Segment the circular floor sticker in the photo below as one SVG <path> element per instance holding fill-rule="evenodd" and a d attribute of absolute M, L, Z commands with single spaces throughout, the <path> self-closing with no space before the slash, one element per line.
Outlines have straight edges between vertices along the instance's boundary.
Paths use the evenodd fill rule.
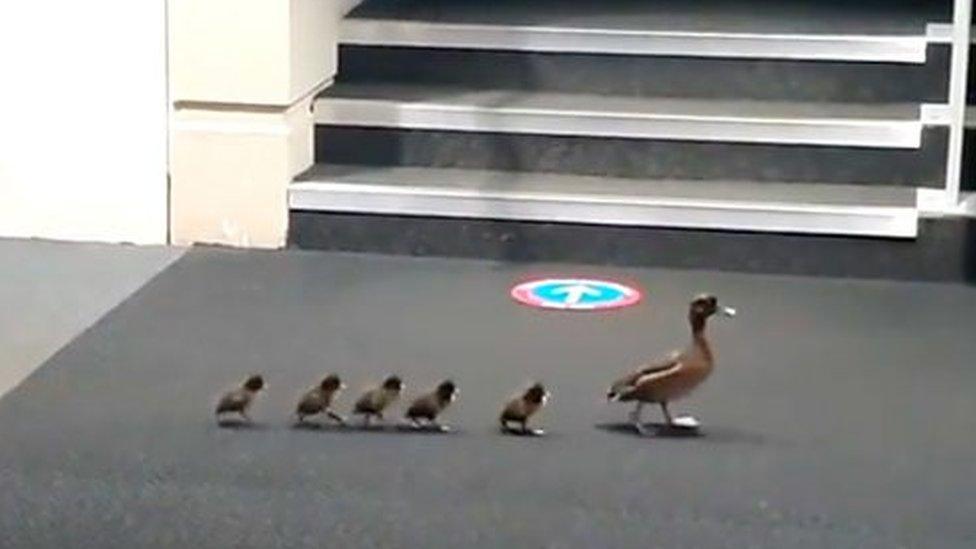
<path fill-rule="evenodd" d="M 639 290 L 619 283 L 605 280 L 584 278 L 547 278 L 522 282 L 511 289 L 511 297 L 524 305 L 541 308 L 564 310 L 579 310 L 588 311 L 621 308 L 637 304 L 643 296 Z"/>

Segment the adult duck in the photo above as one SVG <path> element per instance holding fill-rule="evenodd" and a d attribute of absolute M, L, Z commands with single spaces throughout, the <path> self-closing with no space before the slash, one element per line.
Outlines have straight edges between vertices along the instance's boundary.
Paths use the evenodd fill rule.
<path fill-rule="evenodd" d="M 711 346 L 706 336 L 707 319 L 718 313 L 729 317 L 735 316 L 735 309 L 720 306 L 715 296 L 701 294 L 690 302 L 688 317 L 692 334 L 691 341 L 683 351 L 673 353 L 663 360 L 647 365 L 615 381 L 607 393 L 608 400 L 620 402 L 636 402 L 636 407 L 629 417 L 638 433 L 645 434 L 645 429 L 641 421 L 642 408 L 646 404 L 659 404 L 668 427 L 697 428 L 697 422 L 692 418 L 680 418 L 677 422 L 668 409 L 669 402 L 685 397 L 704 382 L 714 370 L 714 357 Z"/>

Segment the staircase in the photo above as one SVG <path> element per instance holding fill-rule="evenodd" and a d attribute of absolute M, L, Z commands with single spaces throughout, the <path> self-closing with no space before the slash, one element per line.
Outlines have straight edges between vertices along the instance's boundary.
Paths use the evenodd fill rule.
<path fill-rule="evenodd" d="M 946 185 L 951 2 L 867 1 L 852 6 L 840 1 L 802 0 L 779 2 L 704 0 L 693 2 L 648 1 L 368 0 L 343 21 L 338 81 L 315 101 L 317 166 L 297 179 L 290 189 L 290 207 L 304 217 L 293 226 L 291 240 L 301 246 L 312 221 L 346 216 L 562 224 L 912 239 L 919 237 L 923 198 Z"/>

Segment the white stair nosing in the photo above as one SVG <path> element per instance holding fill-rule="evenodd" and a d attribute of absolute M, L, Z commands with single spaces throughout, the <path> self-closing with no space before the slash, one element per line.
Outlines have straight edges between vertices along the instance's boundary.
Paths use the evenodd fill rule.
<path fill-rule="evenodd" d="M 920 107 L 920 120 L 923 126 L 936 126 L 947 127 L 952 124 L 952 111 L 949 105 L 944 103 L 922 103 Z"/>
<path fill-rule="evenodd" d="M 922 115 L 915 119 L 876 119 L 805 117 L 792 118 L 720 115 L 707 116 L 688 114 L 641 112 L 623 112 L 448 104 L 373 98 L 337 97 L 325 96 L 315 102 L 315 120 L 320 124 L 454 131 L 682 140 L 915 149 L 921 147 Z"/>
<path fill-rule="evenodd" d="M 676 207 L 705 207 L 723 210 L 770 211 L 786 213 L 832 213 L 845 212 L 868 215 L 885 215 L 894 209 L 915 210 L 910 206 L 883 206 L 806 204 L 772 201 L 766 202 L 660 196 L 656 197 L 615 195 L 586 195 L 579 193 L 547 193 L 520 191 L 496 191 L 481 189 L 450 189 L 432 186 L 428 187 L 418 186 L 405 187 L 385 184 L 342 181 L 321 181 L 317 182 L 296 182 L 290 188 L 298 192 L 321 188 L 321 184 L 327 185 L 329 190 L 339 192 L 354 192 L 366 194 L 380 194 L 468 199 L 550 201 L 593 204 L 623 204 L 637 206 Z"/>
<path fill-rule="evenodd" d="M 926 37 L 929 43 L 936 44 L 951 44 L 952 40 L 953 27 L 952 23 L 930 23 L 926 25 Z"/>
<path fill-rule="evenodd" d="M 965 108 L 964 123 L 964 127 L 967 129 L 976 129 L 976 106 L 969 105 Z"/>
<path fill-rule="evenodd" d="M 610 225 L 710 229 L 902 238 L 915 238 L 918 228 L 918 212 L 914 206 L 864 206 L 858 205 L 785 203 L 781 201 L 755 201 L 700 199 L 674 197 L 590 195 L 578 193 L 540 192 L 509 190 L 494 190 L 356 182 L 325 176 L 318 179 L 293 183 L 289 190 L 289 204 L 292 209 L 338 212 L 586 223 Z M 432 170 L 431 178 L 437 177 L 438 170 Z"/>
<path fill-rule="evenodd" d="M 920 188 L 917 192 L 917 207 L 920 217 L 926 218 L 938 218 L 947 216 L 976 218 L 976 192 L 961 192 L 958 201 L 951 201 L 947 189 L 941 188 Z"/>
<path fill-rule="evenodd" d="M 917 63 L 925 63 L 928 35 L 883 35 L 709 32 L 613 29 L 448 23 L 415 21 L 351 18 L 343 21 L 340 28 L 340 43 L 347 45 L 480 49 L 518 51 L 707 57 Z"/>

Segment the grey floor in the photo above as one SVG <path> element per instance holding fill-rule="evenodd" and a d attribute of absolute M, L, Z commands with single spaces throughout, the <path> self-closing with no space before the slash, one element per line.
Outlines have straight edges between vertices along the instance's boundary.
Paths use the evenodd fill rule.
<path fill-rule="evenodd" d="M 181 255 L 184 251 L 176 248 L 120 246 L 0 239 L 0 354 L 0 397 L 8 391 L 57 350 L 142 286 L 148 280 Z"/>
<path fill-rule="evenodd" d="M 640 269 L 625 270 L 296 252 L 235 252 L 195 249 L 60 352 L 0 402 L 0 545 L 6 547 L 810 547 L 973 547 L 976 543 L 976 413 L 973 323 L 976 290 L 972 287 Z M 684 343 L 686 301 L 702 289 L 739 308 L 740 318 L 711 326 L 719 370 L 699 394 L 676 407 L 705 421 L 705 436 L 694 439 L 638 439 L 619 425 L 628 410 L 602 401 L 607 381 L 633 365 Z M 341 372 L 353 393 L 391 371 L 404 376 L 411 394 L 450 375 L 460 385 L 461 397 L 446 419 L 458 428 L 451 436 L 290 429 L 288 417 L 296 394 L 327 371 Z M 563 314 L 521 308 L 506 296 L 510 285 L 533 273 L 603 274 L 637 282 L 649 292 L 642 305 L 612 314 Z M 502 437 L 494 426 L 501 401 L 532 378 L 550 385 L 555 397 L 539 422 L 551 432 L 541 439 Z M 259 423 L 253 429 L 219 429 L 210 414 L 215 395 L 251 372 L 265 372 L 271 386 L 253 412 Z M 345 394 L 338 406 L 347 410 L 355 395 Z"/>

